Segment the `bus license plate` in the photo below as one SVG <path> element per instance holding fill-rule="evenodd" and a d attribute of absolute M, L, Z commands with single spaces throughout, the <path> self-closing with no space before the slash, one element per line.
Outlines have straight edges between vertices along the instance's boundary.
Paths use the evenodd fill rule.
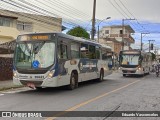
<path fill-rule="evenodd" d="M 27 86 L 33 89 L 35 89 L 35 85 L 32 83 L 27 83 Z"/>

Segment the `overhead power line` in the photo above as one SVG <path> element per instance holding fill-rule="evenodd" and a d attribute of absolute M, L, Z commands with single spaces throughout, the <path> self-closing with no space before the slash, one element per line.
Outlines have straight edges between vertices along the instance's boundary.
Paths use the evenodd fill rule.
<path fill-rule="evenodd" d="M 11 6 L 18 7 L 16 8 L 21 9 L 31 13 L 33 13 L 49 16 L 55 16 L 62 17 L 65 24 L 67 24 L 71 26 L 83 26 L 84 21 L 82 21 L 78 19 L 68 15 L 67 17 L 69 18 L 65 18 L 62 16 L 57 16 L 59 15 L 52 13 L 54 12 L 49 11 L 46 9 L 41 8 L 35 4 L 28 3 L 27 1 L 23 0 L 19 1 L 21 0 L 16 1 L 16 2 L 11 0 L 7 1 L 5 0 L 1 0 L 2 3 L 2 1 L 4 2 L 11 5 Z M 52 6 L 48 6 L 48 8 L 54 9 L 53 8 Z M 63 13 L 63 14 L 67 15 L 64 13 Z M 59 12 L 61 12 L 60 10 Z"/>

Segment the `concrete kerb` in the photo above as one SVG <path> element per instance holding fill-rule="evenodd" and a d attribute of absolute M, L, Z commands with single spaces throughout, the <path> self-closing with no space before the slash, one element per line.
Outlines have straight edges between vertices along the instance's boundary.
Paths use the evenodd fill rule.
<path fill-rule="evenodd" d="M 25 87 L 22 85 L 14 85 L 12 80 L 7 80 L 3 81 L 0 81 L 0 91 L 11 89 L 20 88 L 21 87 Z"/>
<path fill-rule="evenodd" d="M 0 87 L 0 91 L 2 91 L 6 90 L 19 88 L 23 87 L 25 86 L 11 86 L 7 87 Z"/>

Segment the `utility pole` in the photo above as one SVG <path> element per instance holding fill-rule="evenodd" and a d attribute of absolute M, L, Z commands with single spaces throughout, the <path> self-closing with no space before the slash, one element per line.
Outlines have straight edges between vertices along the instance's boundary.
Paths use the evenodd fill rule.
<path fill-rule="evenodd" d="M 124 21 L 127 20 L 136 20 L 134 19 L 122 19 L 122 50 L 124 50 Z"/>
<path fill-rule="evenodd" d="M 124 50 L 124 19 L 122 19 L 122 50 Z"/>
<path fill-rule="evenodd" d="M 149 53 L 150 51 L 151 46 L 150 48 L 150 42 L 152 41 L 156 41 L 154 40 L 148 40 L 149 42 Z"/>
<path fill-rule="evenodd" d="M 92 27 L 91 36 L 91 40 L 94 40 L 95 30 L 95 19 L 96 7 L 96 0 L 94 0 L 93 8 L 93 12 L 92 23 Z"/>
<path fill-rule="evenodd" d="M 103 21 L 111 18 L 112 17 L 108 17 L 102 20 L 98 23 L 98 33 L 97 31 L 98 37 L 98 43 L 99 41 L 99 26 Z"/>
<path fill-rule="evenodd" d="M 142 38 L 143 36 L 142 35 L 145 34 L 151 34 L 149 33 L 141 33 L 141 51 L 142 51 L 143 47 Z"/>

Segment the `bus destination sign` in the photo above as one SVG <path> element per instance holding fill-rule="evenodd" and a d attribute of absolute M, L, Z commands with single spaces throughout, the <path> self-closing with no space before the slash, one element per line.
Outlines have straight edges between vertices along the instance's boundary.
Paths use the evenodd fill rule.
<path fill-rule="evenodd" d="M 18 37 L 18 41 L 27 41 L 40 40 L 49 40 L 50 39 L 50 35 L 25 35 Z"/>

